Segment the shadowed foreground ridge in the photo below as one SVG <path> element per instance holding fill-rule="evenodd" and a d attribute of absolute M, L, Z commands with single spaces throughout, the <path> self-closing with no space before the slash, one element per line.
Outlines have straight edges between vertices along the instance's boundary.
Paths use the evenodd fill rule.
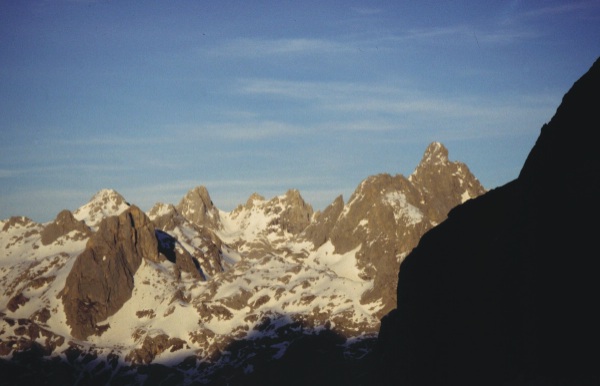
<path fill-rule="evenodd" d="M 600 350 L 598 304 L 600 285 L 595 226 L 591 225 L 598 217 L 600 158 L 594 137 L 600 126 L 600 59 L 572 86 L 549 123 L 544 126 L 517 179 L 452 210 L 447 220 L 424 235 L 419 244 L 401 265 L 397 293 L 398 305 L 383 319 L 375 357 L 380 383 L 410 385 L 577 385 L 600 384 Z"/>

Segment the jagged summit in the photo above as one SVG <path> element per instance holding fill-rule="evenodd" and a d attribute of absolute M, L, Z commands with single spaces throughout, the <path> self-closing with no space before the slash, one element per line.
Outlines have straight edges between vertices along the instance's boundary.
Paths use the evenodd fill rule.
<path fill-rule="evenodd" d="M 426 149 L 422 158 L 419 165 L 432 164 L 444 164 L 449 162 L 448 155 L 448 151 L 446 147 L 442 143 L 438 142 L 431 142 Z"/>
<path fill-rule="evenodd" d="M 177 211 L 184 217 L 191 222 L 200 225 L 205 225 L 215 229 L 221 228 L 219 212 L 214 205 L 207 189 L 205 186 L 197 186 L 186 193 L 179 203 L 176 207 Z"/>
<path fill-rule="evenodd" d="M 438 223 L 444 220 L 450 209 L 470 199 L 485 193 L 485 189 L 464 163 L 449 160 L 447 147 L 438 142 L 433 142 L 427 148 L 420 163 L 408 178 L 409 181 L 420 188 L 421 195 L 420 199 L 426 213 L 434 222 Z M 445 195 L 454 199 L 441 201 L 436 198 Z"/>

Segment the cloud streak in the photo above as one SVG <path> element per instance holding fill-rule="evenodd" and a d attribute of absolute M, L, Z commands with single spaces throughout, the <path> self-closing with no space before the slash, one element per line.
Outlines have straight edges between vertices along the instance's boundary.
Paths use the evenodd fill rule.
<path fill-rule="evenodd" d="M 585 1 L 581 2 L 571 2 L 563 4 L 557 5 L 547 6 L 528 11 L 523 14 L 524 17 L 539 18 L 537 17 L 555 16 L 562 15 L 570 13 L 582 11 L 589 12 L 593 10 L 597 11 L 600 7 L 600 4 L 596 1 Z"/>
<path fill-rule="evenodd" d="M 252 58 L 264 58 L 265 56 L 286 55 L 326 54 L 330 54 L 334 55 L 356 51 L 351 45 L 332 40 L 324 39 L 297 38 L 268 39 L 260 38 L 238 38 L 226 41 L 221 45 L 209 51 L 212 56 L 243 57 Z"/>
<path fill-rule="evenodd" d="M 315 82 L 289 81 L 273 79 L 248 79 L 240 82 L 239 92 L 248 94 L 307 101 L 311 102 L 310 109 L 317 111 L 329 111 L 339 113 L 336 125 L 329 123 L 323 127 L 345 127 L 350 130 L 392 130 L 403 126 L 407 114 L 428 118 L 434 117 L 440 121 L 480 120 L 489 124 L 505 121 L 507 114 L 517 117 L 542 114 L 554 105 L 555 101 L 546 95 L 536 95 L 522 96 L 518 99 L 513 96 L 505 100 L 501 100 L 496 95 L 493 99 L 475 94 L 451 98 L 446 95 L 432 95 L 423 91 L 406 87 L 371 83 Z M 354 115 L 365 112 L 371 118 L 358 120 Z M 343 117 L 351 117 L 351 123 L 347 123 Z"/>

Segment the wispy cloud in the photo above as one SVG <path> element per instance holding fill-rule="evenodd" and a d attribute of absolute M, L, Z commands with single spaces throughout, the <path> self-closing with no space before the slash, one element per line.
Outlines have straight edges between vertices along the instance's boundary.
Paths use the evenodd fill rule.
<path fill-rule="evenodd" d="M 116 165 L 112 165 L 104 163 L 98 163 L 94 164 L 74 162 L 67 164 L 56 164 L 40 166 L 25 167 L 13 169 L 0 169 L 0 178 L 5 178 L 18 177 L 26 175 L 45 175 L 58 174 L 75 171 L 84 174 L 106 172 L 104 173 L 131 171 L 136 169 L 132 166 Z"/>
<path fill-rule="evenodd" d="M 449 127 L 461 127 L 456 133 L 457 137 L 463 137 L 464 132 L 462 126 L 480 126 L 478 130 L 471 132 L 467 136 L 495 135 L 493 131 L 506 122 L 521 120 L 526 123 L 531 116 L 547 116 L 552 113 L 556 100 L 545 94 L 539 95 L 523 95 L 517 98 L 513 95 L 502 98 L 496 95 L 492 97 L 483 97 L 478 94 L 467 94 L 452 97 L 442 94 L 429 93 L 425 90 L 398 84 L 368 84 L 358 83 L 285 81 L 273 79 L 251 79 L 240 82 L 240 92 L 302 101 L 308 103 L 307 110 L 314 111 L 315 116 L 330 116 L 323 113 L 334 113 L 332 120 L 314 124 L 310 129 L 316 132 L 329 131 L 362 131 L 366 132 L 399 131 L 414 129 L 415 125 L 436 124 L 429 131 L 441 125 L 448 133 L 455 132 Z M 535 130 L 539 126 L 535 125 L 531 128 Z M 502 130 L 511 130 L 510 126 Z"/>
<path fill-rule="evenodd" d="M 265 56 L 280 55 L 296 55 L 320 53 L 336 54 L 356 51 L 356 49 L 345 43 L 332 40 L 322 39 L 296 38 L 275 39 L 253 38 L 239 38 L 227 41 L 222 45 L 210 51 L 211 55 L 218 56 L 251 57 L 257 57 L 264 58 Z"/>
<path fill-rule="evenodd" d="M 122 136 L 109 135 L 83 138 L 65 138 L 49 140 L 48 142 L 52 144 L 73 146 L 80 147 L 107 146 L 113 147 L 118 146 L 134 146 L 157 145 L 165 143 L 171 143 L 175 140 L 171 136 L 146 133 L 148 135 L 140 135 L 133 137 L 124 135 Z M 130 131 L 144 134 L 144 131 L 129 129 L 127 130 Z"/>
<path fill-rule="evenodd" d="M 596 10 L 600 9 L 600 3 L 597 1 L 585 1 L 581 2 L 569 2 L 564 4 L 547 6 L 528 11 L 522 14 L 525 17 L 538 17 L 553 16 L 562 15 L 575 12 L 584 11 Z"/>
<path fill-rule="evenodd" d="M 422 28 L 409 30 L 404 34 L 390 36 L 386 38 L 389 42 L 405 42 L 409 41 L 420 42 L 428 42 L 438 44 L 442 43 L 455 42 L 459 44 L 466 41 L 470 41 L 475 37 L 479 43 L 486 44 L 505 44 L 517 41 L 527 40 L 539 37 L 539 33 L 530 29 L 513 27 L 497 26 L 491 25 L 484 28 L 465 25 L 454 25 L 456 26 Z"/>
<path fill-rule="evenodd" d="M 331 82 L 291 81 L 266 78 L 257 78 L 253 79 L 246 79 L 240 80 L 238 91 L 241 93 L 270 95 L 287 98 L 300 99 L 319 100 L 319 103 L 324 100 L 339 99 L 355 97 L 361 95 L 390 95 L 399 93 L 399 89 L 396 87 L 373 83 Z"/>
<path fill-rule="evenodd" d="M 189 141 L 203 140 L 207 138 L 238 141 L 253 141 L 291 136 L 294 136 L 302 133 L 302 127 L 284 122 L 272 120 L 235 120 L 207 123 L 199 125 L 172 125 L 171 129 L 175 139 Z"/>
<path fill-rule="evenodd" d="M 216 136 L 231 140 L 257 140 L 294 135 L 298 135 L 301 131 L 298 126 L 276 121 L 262 121 L 258 122 L 245 122 L 233 123 L 213 124 L 208 127 L 210 132 Z"/>
<path fill-rule="evenodd" d="M 545 22 L 552 23 L 552 19 L 558 17 L 562 18 L 575 16 L 581 19 L 599 19 L 600 2 L 594 0 L 589 1 L 567 2 L 560 4 L 544 5 L 536 8 L 522 9 L 513 4 L 502 14 L 501 25 L 508 25 L 512 26 L 543 18 Z"/>
<path fill-rule="evenodd" d="M 379 84 L 346 83 L 326 82 L 305 82 L 285 81 L 269 79 L 254 79 L 242 83 L 241 92 L 252 94 L 262 94 L 295 99 L 303 99 L 315 101 L 315 107 L 347 113 L 352 112 L 367 112 L 393 114 L 404 114 L 409 112 L 424 113 L 434 112 L 438 114 L 453 115 L 459 112 L 464 115 L 464 102 L 452 101 L 442 97 L 427 96 L 418 90 Z"/>

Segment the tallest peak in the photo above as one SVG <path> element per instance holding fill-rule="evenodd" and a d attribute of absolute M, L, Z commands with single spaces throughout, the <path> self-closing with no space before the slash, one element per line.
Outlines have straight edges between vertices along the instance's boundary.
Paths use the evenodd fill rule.
<path fill-rule="evenodd" d="M 438 142 L 431 142 L 425 151 L 425 152 L 421 161 L 421 164 L 434 164 L 443 163 L 448 161 L 448 151 L 446 147 L 442 143 Z"/>

